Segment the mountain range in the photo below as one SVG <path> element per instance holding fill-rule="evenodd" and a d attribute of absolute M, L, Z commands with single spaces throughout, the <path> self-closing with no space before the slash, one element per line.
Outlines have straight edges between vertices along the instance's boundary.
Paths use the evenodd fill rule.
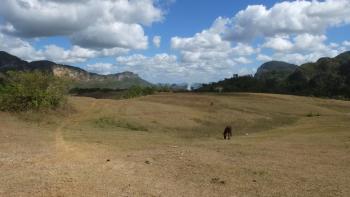
<path fill-rule="evenodd" d="M 241 76 L 235 75 L 231 78 L 225 79 L 221 81 L 205 84 L 196 90 L 207 92 L 213 91 L 236 92 L 257 92 L 280 93 L 328 97 L 343 97 L 350 98 L 350 51 L 340 54 L 333 58 L 324 57 L 315 62 L 306 63 L 299 66 L 285 62 L 279 61 L 272 61 L 262 64 L 257 70 L 254 76 L 252 75 Z M 28 62 L 0 50 L 0 77 L 9 70 L 22 71 L 30 71 L 37 70 L 49 73 L 59 77 L 66 77 L 73 80 L 76 88 L 87 89 L 93 88 L 112 89 L 126 89 L 134 85 L 141 86 L 152 86 L 152 84 L 144 80 L 134 73 L 130 72 L 125 72 L 107 75 L 102 75 L 86 71 L 80 68 L 67 65 L 58 64 L 54 62 L 44 60 L 38 61 Z"/>
<path fill-rule="evenodd" d="M 140 86 L 151 86 L 152 84 L 141 78 L 137 74 L 127 71 L 125 72 L 107 75 L 103 75 L 92 73 L 77 67 L 55 63 L 47 60 L 28 62 L 21 59 L 4 51 L 0 51 L 0 73 L 5 73 L 8 71 L 30 71 L 37 70 L 48 73 L 52 74 L 59 77 L 66 77 L 74 81 L 75 87 L 80 88 L 98 88 L 121 89 L 125 89 L 135 85 Z"/>

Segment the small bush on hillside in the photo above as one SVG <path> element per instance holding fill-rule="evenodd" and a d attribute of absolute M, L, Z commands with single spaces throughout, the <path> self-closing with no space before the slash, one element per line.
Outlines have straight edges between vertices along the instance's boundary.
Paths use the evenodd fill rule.
<path fill-rule="evenodd" d="M 38 71 L 30 72 L 15 72 L 11 71 L 7 73 L 7 74 L 3 83 L 0 87 L 0 110 L 7 111 L 24 111 L 46 109 L 54 109 L 60 106 L 66 102 L 65 96 L 68 90 L 68 83 L 64 80 L 54 76 L 50 74 L 43 73 Z"/>
<path fill-rule="evenodd" d="M 321 116 L 320 113 L 315 113 L 311 112 L 306 115 L 308 117 L 320 117 Z"/>

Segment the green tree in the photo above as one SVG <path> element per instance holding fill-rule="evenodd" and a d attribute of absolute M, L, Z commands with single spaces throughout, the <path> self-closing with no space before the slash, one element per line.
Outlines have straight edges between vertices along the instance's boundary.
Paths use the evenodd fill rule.
<path fill-rule="evenodd" d="M 330 73 L 326 73 L 324 74 L 320 74 L 316 76 L 310 80 L 309 85 L 311 89 L 312 94 L 316 96 L 320 96 L 333 97 L 342 95 L 343 94 L 342 90 L 344 89 L 345 82 L 344 84 L 344 78 L 338 75 Z"/>
<path fill-rule="evenodd" d="M 287 77 L 286 81 L 285 82 L 285 91 L 289 92 L 287 93 L 300 94 L 306 94 L 308 87 L 308 80 L 306 76 L 303 72 L 304 71 L 297 69 L 294 73 Z"/>

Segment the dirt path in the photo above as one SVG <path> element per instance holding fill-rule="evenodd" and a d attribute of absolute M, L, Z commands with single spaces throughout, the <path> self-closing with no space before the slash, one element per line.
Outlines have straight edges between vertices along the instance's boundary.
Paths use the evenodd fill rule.
<path fill-rule="evenodd" d="M 55 131 L 55 143 L 56 151 L 59 152 L 64 152 L 73 151 L 74 149 L 65 142 L 63 135 L 63 130 L 66 126 L 75 121 L 79 121 L 77 120 L 82 118 L 80 114 L 78 115 L 66 117 L 63 121 Z M 97 102 L 95 101 L 94 100 L 85 112 L 87 112 L 91 110 L 95 107 Z"/>

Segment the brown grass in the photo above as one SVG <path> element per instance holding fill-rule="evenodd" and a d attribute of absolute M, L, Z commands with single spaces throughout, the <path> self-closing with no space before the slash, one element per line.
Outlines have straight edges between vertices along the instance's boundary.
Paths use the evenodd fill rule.
<path fill-rule="evenodd" d="M 0 196 L 350 196 L 350 102 L 280 95 L 258 94 L 228 94 L 219 96 L 211 94 L 160 94 L 136 99 L 116 101 L 74 97 L 70 98 L 70 103 L 74 106 L 76 111 L 67 115 L 58 115 L 55 120 L 45 124 L 40 124 L 6 113 L 0 113 Z M 235 137 L 230 141 L 222 141 L 222 131 L 226 125 L 232 125 Z M 46 116 L 40 116 L 44 121 Z"/>

